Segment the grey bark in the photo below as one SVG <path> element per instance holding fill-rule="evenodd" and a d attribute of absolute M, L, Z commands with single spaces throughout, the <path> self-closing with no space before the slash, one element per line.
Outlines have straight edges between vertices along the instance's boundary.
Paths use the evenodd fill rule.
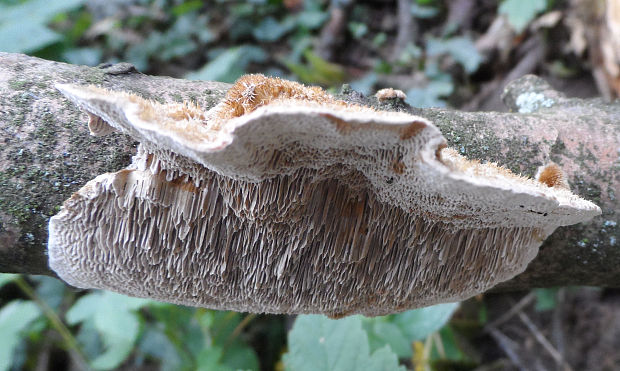
<path fill-rule="evenodd" d="M 53 86 L 57 83 L 91 84 L 114 90 L 125 90 L 156 101 L 194 101 L 208 110 L 222 98 L 229 85 L 215 82 L 191 81 L 142 75 L 126 64 L 91 68 L 48 61 L 17 54 L 0 53 L 0 272 L 54 275 L 46 264 L 47 219 L 58 212 L 62 202 L 89 180 L 102 173 L 116 171 L 127 166 L 137 144 L 121 133 L 97 138 L 89 136 L 86 115 L 62 96 Z M 568 99 L 536 77 L 529 76 L 510 83 L 503 95 L 504 101 L 513 112 L 464 112 L 442 109 L 413 109 L 397 101 L 379 103 L 373 98 L 365 98 L 344 89 L 341 97 L 349 101 L 366 103 L 383 109 L 406 110 L 429 119 L 437 125 L 452 146 L 470 158 L 496 162 L 518 173 L 533 176 L 538 166 L 554 160 L 566 171 L 573 191 L 599 204 L 604 214 L 588 223 L 558 229 L 542 246 L 539 254 L 524 273 L 496 288 L 506 290 L 565 285 L 588 285 L 620 287 L 620 241 L 619 237 L 620 187 L 620 103 L 607 104 L 600 100 Z"/>

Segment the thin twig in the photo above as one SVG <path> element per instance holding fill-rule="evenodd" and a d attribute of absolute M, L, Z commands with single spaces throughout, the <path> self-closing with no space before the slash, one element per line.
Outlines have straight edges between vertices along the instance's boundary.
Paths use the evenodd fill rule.
<path fill-rule="evenodd" d="M 436 348 L 438 353 L 441 358 L 446 358 L 446 354 L 444 346 L 439 332 L 435 332 L 431 335 L 435 343 Z"/>
<path fill-rule="evenodd" d="M 502 324 L 509 320 L 518 313 L 524 308 L 533 302 L 535 298 L 535 293 L 531 292 L 525 296 L 516 304 L 508 311 L 498 318 L 491 322 L 486 325 L 484 329 L 486 333 L 492 328 L 498 327 Z"/>
<path fill-rule="evenodd" d="M 488 330 L 489 335 L 493 338 L 502 349 L 511 361 L 515 365 L 521 369 L 526 369 L 524 364 L 518 355 L 516 349 L 516 343 L 511 339 L 502 333 L 501 331 L 494 327 L 490 327 Z"/>
<path fill-rule="evenodd" d="M 253 313 L 245 316 L 233 330 L 226 340 L 222 348 L 226 348 L 243 330 L 257 315 L 258 314 Z"/>
<path fill-rule="evenodd" d="M 566 370 L 572 370 L 570 366 L 566 362 L 562 356 L 540 331 L 534 323 L 530 319 L 525 313 L 519 311 L 518 315 L 519 319 L 524 323 L 529 330 L 534 336 L 535 338 L 552 357 L 558 365 L 562 366 Z"/>
<path fill-rule="evenodd" d="M 317 43 L 316 52 L 320 57 L 326 60 L 332 60 L 335 51 L 340 45 L 344 39 L 345 26 L 346 27 L 350 9 L 354 2 L 350 0 L 346 0 L 344 1 L 332 1 L 329 9 L 330 17 L 329 21 L 323 26 Z"/>
<path fill-rule="evenodd" d="M 390 60 L 394 61 L 398 59 L 409 43 L 412 43 L 417 33 L 417 24 L 411 12 L 412 2 L 411 0 L 397 0 L 397 14 L 398 26 L 396 39 Z"/>
<path fill-rule="evenodd" d="M 555 346 L 559 353 L 564 357 L 565 355 L 565 336 L 563 326 L 563 317 L 566 288 L 560 288 L 556 293 L 556 304 L 552 316 L 552 330 L 553 336 L 552 338 Z"/>

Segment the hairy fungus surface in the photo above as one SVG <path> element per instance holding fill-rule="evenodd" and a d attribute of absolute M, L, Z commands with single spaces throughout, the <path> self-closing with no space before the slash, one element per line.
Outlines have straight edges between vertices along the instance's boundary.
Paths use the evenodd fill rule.
<path fill-rule="evenodd" d="M 402 113 L 378 112 L 370 108 L 345 104 L 319 89 L 252 74 L 237 81 L 221 104 L 206 112 L 192 104 L 157 104 L 132 95 L 88 87 L 60 85 L 59 90 L 90 114 L 92 134 L 105 134 L 112 128 L 128 134 L 142 142 L 132 164 L 122 171 L 97 176 L 66 201 L 60 213 L 49 220 L 49 265 L 67 282 L 78 287 L 108 289 L 131 295 L 196 306 L 252 312 L 350 314 L 379 315 L 432 304 L 466 299 L 522 272 L 535 255 L 542 240 L 558 226 L 585 221 L 600 213 L 600 208 L 563 188 L 515 175 L 500 167 L 468 160 L 448 148 L 439 130 L 426 119 Z"/>

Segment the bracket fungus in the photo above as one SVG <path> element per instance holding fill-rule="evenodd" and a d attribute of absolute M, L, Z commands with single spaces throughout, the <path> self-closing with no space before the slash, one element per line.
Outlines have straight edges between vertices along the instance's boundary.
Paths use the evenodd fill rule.
<path fill-rule="evenodd" d="M 141 142 L 130 167 L 96 177 L 69 198 L 49 225 L 49 264 L 69 284 L 84 288 L 98 288 L 180 304 L 241 311 L 280 313 L 323 313 L 334 317 L 350 314 L 380 315 L 417 307 L 468 298 L 520 273 L 535 256 L 541 243 L 556 227 L 585 221 L 600 213 L 600 208 L 550 181 L 545 183 L 515 175 L 499 166 L 468 160 L 446 146 L 446 140 L 429 120 L 404 113 L 382 112 L 336 100 L 321 89 L 259 75 L 247 75 L 238 80 L 222 102 L 207 112 L 192 104 L 159 104 L 125 93 L 74 85 L 58 85 L 59 90 L 89 114 L 92 134 L 99 135 L 118 130 Z"/>

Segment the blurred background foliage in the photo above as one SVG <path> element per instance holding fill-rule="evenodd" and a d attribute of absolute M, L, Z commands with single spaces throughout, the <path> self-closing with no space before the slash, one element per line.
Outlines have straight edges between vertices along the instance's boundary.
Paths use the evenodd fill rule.
<path fill-rule="evenodd" d="M 436 0 L 383 1 L 319 0 L 252 0 L 247 2 L 182 0 L 0 0 L 0 51 L 17 52 L 69 63 L 96 66 L 103 63 L 131 62 L 143 73 L 187 78 L 231 82 L 246 73 L 258 72 L 337 89 L 344 83 L 367 95 L 384 86 L 404 89 L 409 104 L 419 107 L 451 106 L 466 109 L 482 109 L 484 98 L 502 87 L 498 84 L 511 74 L 513 66 L 534 50 L 530 44 L 537 42 L 553 52 L 548 40 L 559 40 L 567 46 L 571 31 L 552 19 L 557 12 L 568 12 L 566 3 L 550 0 L 456 1 L 470 17 L 464 18 L 451 2 Z M 169 370 L 404 370 L 465 370 L 480 369 L 498 359 L 473 345 L 485 333 L 493 333 L 495 328 L 489 324 L 487 302 L 482 296 L 459 304 L 445 304 L 372 319 L 354 315 L 337 321 L 318 315 L 290 316 L 260 315 L 198 309 L 133 298 L 109 292 L 75 290 L 52 278 L 1 274 L 0 279 L 0 370 L 94 369 Z M 568 49 L 559 54 L 547 53 L 528 72 L 538 72 L 551 77 L 572 77 L 587 69 L 587 62 Z M 566 293 L 560 289 L 541 289 L 525 295 L 534 312 L 544 316 L 557 308 L 557 299 Z M 479 10 L 465 7 L 475 3 Z"/>

